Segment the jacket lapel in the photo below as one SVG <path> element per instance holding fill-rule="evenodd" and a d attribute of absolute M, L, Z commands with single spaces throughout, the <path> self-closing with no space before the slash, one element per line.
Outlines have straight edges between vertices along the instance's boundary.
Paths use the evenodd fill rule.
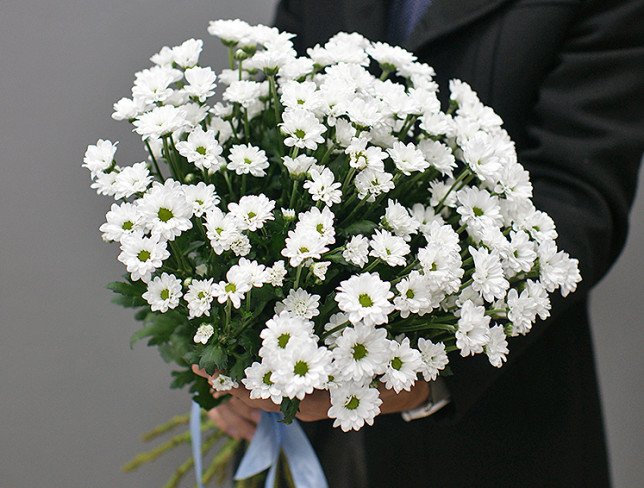
<path fill-rule="evenodd" d="M 433 0 L 423 17 L 418 23 L 404 47 L 413 50 L 423 45 L 458 29 L 491 12 L 510 0 Z M 311 3 L 318 5 L 324 5 L 324 9 L 335 8 L 342 20 L 338 19 L 338 27 L 347 32 L 358 31 L 371 40 L 386 40 L 388 6 L 390 2 L 386 0 L 339 0 L 318 2 Z"/>
<path fill-rule="evenodd" d="M 423 17 L 417 24 L 409 39 L 403 46 L 410 50 L 414 50 L 425 44 L 459 29 L 490 13 L 511 0 L 433 0 Z"/>

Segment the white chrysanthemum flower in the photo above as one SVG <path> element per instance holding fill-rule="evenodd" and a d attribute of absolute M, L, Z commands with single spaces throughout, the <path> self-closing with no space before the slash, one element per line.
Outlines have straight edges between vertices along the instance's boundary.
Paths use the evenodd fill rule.
<path fill-rule="evenodd" d="M 409 210 L 396 201 L 389 199 L 383 216 L 381 219 L 382 226 L 391 231 L 398 236 L 402 237 L 407 241 L 411 241 L 411 235 L 416 233 L 418 231 L 419 225 L 418 221 L 411 216 Z"/>
<path fill-rule="evenodd" d="M 475 305 L 472 301 L 468 300 L 463 305 L 460 311 L 461 315 L 458 321 L 457 330 L 455 334 L 456 340 L 456 346 L 460 350 L 463 357 L 483 352 L 485 346 L 489 340 L 489 327 L 490 317 L 485 314 L 485 307 Z"/>
<path fill-rule="evenodd" d="M 208 98 L 214 95 L 216 86 L 216 75 L 211 68 L 193 67 L 194 68 L 187 69 L 184 74 L 188 84 L 184 87 L 184 91 L 191 97 L 196 98 L 199 102 L 203 102 Z"/>
<path fill-rule="evenodd" d="M 245 294 L 252 288 L 249 270 L 242 266 L 235 265 L 230 268 L 226 274 L 226 280 L 213 285 L 213 296 L 216 297 L 219 303 L 225 303 L 229 300 L 236 309 L 240 308 L 241 304 L 241 300 L 245 298 Z"/>
<path fill-rule="evenodd" d="M 227 169 L 235 171 L 238 175 L 245 174 L 250 174 L 257 177 L 262 177 L 266 174 L 265 169 L 268 168 L 269 164 L 266 154 L 263 149 L 247 144 L 237 145 L 231 147 Z"/>
<path fill-rule="evenodd" d="M 240 104 L 243 108 L 247 109 L 253 105 L 260 97 L 263 91 L 261 84 L 255 81 L 245 80 L 238 80 L 231 83 L 226 89 L 223 94 L 223 99 L 228 102 Z"/>
<path fill-rule="evenodd" d="M 322 101 L 319 93 L 317 90 L 317 86 L 314 82 L 308 81 L 302 82 L 288 81 L 281 85 L 282 92 L 281 97 L 282 104 L 289 110 L 303 109 L 313 113 L 317 112 L 320 108 Z"/>
<path fill-rule="evenodd" d="M 379 392 L 376 388 L 372 388 L 367 385 L 362 385 L 358 383 L 348 383 L 336 388 L 331 389 L 330 394 L 331 406 L 328 411 L 328 416 L 334 420 L 333 427 L 340 427 L 345 432 L 352 430 L 358 430 L 363 427 L 365 423 L 368 425 L 373 425 L 374 419 L 380 412 L 380 406 L 383 402 L 379 397 Z"/>
<path fill-rule="evenodd" d="M 145 192 L 153 179 L 149 172 L 147 164 L 143 161 L 123 168 L 122 167 L 121 171 L 115 174 L 112 187 L 114 192 L 114 198 L 119 199 L 128 198 L 133 195 Z"/>
<path fill-rule="evenodd" d="M 474 290 L 478 291 L 487 302 L 491 302 L 504 297 L 509 287 L 509 283 L 505 277 L 499 256 L 495 252 L 491 252 L 484 248 L 476 249 L 470 245 L 469 251 L 474 261 L 475 271 L 472 276 L 473 281 L 472 286 Z"/>
<path fill-rule="evenodd" d="M 113 104 L 113 111 L 112 118 L 117 121 L 126 120 L 132 120 L 136 118 L 141 114 L 152 108 L 152 106 L 147 104 L 142 100 L 138 99 L 131 99 L 124 97 Z"/>
<path fill-rule="evenodd" d="M 245 234 L 238 233 L 235 238 L 230 244 L 230 250 L 237 256 L 244 256 L 248 255 L 252 248 L 249 238 Z"/>
<path fill-rule="evenodd" d="M 331 354 L 325 347 L 317 347 L 316 342 L 313 340 L 291 339 L 298 344 L 289 346 L 277 364 L 273 376 L 285 397 L 303 399 L 308 394 L 312 393 L 314 389 L 324 389 L 330 372 Z"/>
<path fill-rule="evenodd" d="M 184 69 L 193 67 L 198 63 L 199 57 L 203 47 L 203 40 L 188 39 L 180 45 L 173 47 L 171 51 L 173 60 L 175 64 Z"/>
<path fill-rule="evenodd" d="M 551 293 L 560 287 L 560 293 L 564 297 L 575 290 L 581 278 L 578 268 L 578 260 L 570 258 L 567 252 L 561 251 L 557 251 L 557 247 L 554 241 L 544 241 L 539 245 L 538 252 L 539 260 L 540 280 L 548 292 Z"/>
<path fill-rule="evenodd" d="M 271 49 L 257 52 L 253 57 L 244 63 L 244 68 L 251 70 L 258 70 L 263 72 L 268 75 L 274 75 L 285 65 L 292 59 L 291 53 L 285 52 L 278 49 Z"/>
<path fill-rule="evenodd" d="M 370 255 L 382 260 L 392 267 L 399 266 L 403 266 L 407 263 L 405 256 L 409 254 L 411 249 L 402 237 L 393 235 L 389 231 L 376 229 L 369 243 L 371 248 Z"/>
<path fill-rule="evenodd" d="M 215 391 L 225 392 L 235 388 L 239 388 L 239 383 L 235 381 L 229 376 L 219 373 L 216 377 L 212 377 L 209 381 L 210 384 Z"/>
<path fill-rule="evenodd" d="M 369 249 L 369 239 L 361 235 L 354 235 L 346 245 L 345 249 L 342 253 L 343 258 L 350 263 L 361 268 L 368 263 Z"/>
<path fill-rule="evenodd" d="M 401 142 L 395 142 L 392 148 L 386 150 L 398 169 L 404 174 L 408 176 L 413 172 L 421 172 L 428 168 L 429 164 L 426 160 L 422 152 L 412 143 L 405 144 Z"/>
<path fill-rule="evenodd" d="M 434 210 L 430 205 L 426 207 L 420 203 L 415 203 L 410 210 L 411 217 L 415 219 L 418 224 L 418 229 L 420 233 L 425 234 L 429 233 L 431 222 L 436 222 L 439 224 L 445 224 L 441 216 L 436 214 Z"/>
<path fill-rule="evenodd" d="M 335 297 L 340 310 L 349 314 L 350 321 L 354 324 L 362 321 L 367 325 L 375 325 L 387 323 L 389 314 L 395 309 L 390 301 L 394 295 L 390 290 L 390 283 L 381 280 L 377 273 L 361 273 L 341 282 L 337 288 L 338 292 Z"/>
<path fill-rule="evenodd" d="M 450 148 L 446 145 L 431 139 L 424 139 L 419 143 L 418 148 L 423 154 L 425 159 L 427 160 L 431 167 L 436 168 L 442 175 L 452 177 L 454 168 L 456 167 L 456 160 Z"/>
<path fill-rule="evenodd" d="M 246 22 L 239 19 L 228 19 L 222 20 L 211 21 L 208 28 L 208 33 L 219 38 L 228 46 L 234 45 L 249 38 L 251 34 L 252 30 L 251 26 Z"/>
<path fill-rule="evenodd" d="M 182 189 L 187 202 L 192 205 L 194 216 L 199 217 L 214 209 L 220 200 L 215 190 L 214 185 L 207 185 L 203 182 L 200 182 L 195 185 L 182 185 Z"/>
<path fill-rule="evenodd" d="M 462 262 L 458 251 L 451 251 L 445 246 L 438 243 L 430 243 L 426 247 L 419 249 L 417 257 L 428 283 L 432 290 L 439 290 L 445 293 L 454 293 L 458 291 L 464 271 L 462 267 Z"/>
<path fill-rule="evenodd" d="M 435 380 L 439 374 L 447 365 L 449 360 L 446 352 L 444 342 L 434 343 L 432 341 L 422 338 L 418 338 L 418 348 L 420 352 L 423 363 L 423 366 L 420 371 L 424 378 L 427 382 Z"/>
<path fill-rule="evenodd" d="M 170 105 L 166 105 L 155 108 L 151 111 L 144 114 L 134 121 L 135 131 L 145 139 L 156 139 L 163 136 L 167 136 L 178 130 L 185 128 L 188 124 L 183 110 Z"/>
<path fill-rule="evenodd" d="M 491 326 L 489 333 L 489 340 L 485 347 L 485 352 L 487 355 L 491 364 L 495 367 L 500 368 L 507 359 L 506 356 L 509 352 L 508 345 L 503 327 L 500 325 Z"/>
<path fill-rule="evenodd" d="M 437 179 L 431 182 L 428 189 L 430 196 L 430 205 L 433 207 L 437 207 L 442 204 L 445 207 L 452 208 L 456 206 L 457 199 L 456 192 L 452 191 L 452 186 L 454 182 L 454 178 L 449 178 L 448 180 L 444 181 Z"/>
<path fill-rule="evenodd" d="M 393 341 L 389 341 L 390 345 L 389 352 L 389 360 L 387 364 L 386 370 L 381 379 L 384 382 L 387 389 L 392 389 L 397 393 L 403 390 L 409 391 L 415 383 L 419 372 L 423 371 L 424 365 L 420 352 L 410 346 L 409 338 L 405 337 L 400 343 Z"/>
<path fill-rule="evenodd" d="M 387 153 L 377 146 L 369 145 L 370 139 L 367 137 L 360 136 L 362 137 L 352 139 L 350 145 L 345 149 L 345 153 L 349 155 L 349 164 L 350 166 L 359 170 L 363 170 L 369 168 L 380 171 L 384 171 L 384 160 L 388 157 Z"/>
<path fill-rule="evenodd" d="M 312 273 L 320 282 L 324 282 L 327 273 L 330 266 L 331 262 L 327 261 L 323 261 L 321 262 L 315 262 L 310 265 L 310 269 Z"/>
<path fill-rule="evenodd" d="M 398 69 L 406 66 L 413 62 L 417 59 L 414 54 L 398 46 L 394 46 L 381 42 L 375 42 L 366 48 L 367 53 L 382 66 L 382 69 L 386 71 L 395 71 Z"/>
<path fill-rule="evenodd" d="M 408 277 L 404 278 L 396 285 L 399 295 L 395 297 L 394 302 L 395 308 L 400 311 L 400 316 L 403 318 L 409 317 L 410 313 L 423 315 L 427 310 L 432 308 L 432 298 L 429 284 L 425 276 L 415 270 L 410 273 Z"/>
<path fill-rule="evenodd" d="M 306 176 L 309 170 L 316 162 L 315 158 L 308 156 L 304 155 L 300 155 L 295 158 L 292 158 L 288 156 L 283 157 L 283 162 L 289 173 L 293 178 L 297 178 Z"/>
<path fill-rule="evenodd" d="M 278 260 L 280 261 L 275 262 L 272 267 L 267 270 L 268 274 L 267 281 L 270 284 L 275 287 L 280 287 L 283 285 L 283 281 L 287 274 L 287 270 L 286 269 L 283 260 Z"/>
<path fill-rule="evenodd" d="M 494 136 L 482 131 L 478 131 L 460 144 L 462 151 L 464 160 L 481 181 L 491 181 L 495 182 L 499 180 L 503 166 L 496 153 L 496 144 Z"/>
<path fill-rule="evenodd" d="M 282 395 L 281 391 L 273 381 L 272 377 L 274 369 L 267 360 L 260 363 L 256 361 L 244 371 L 245 377 L 241 380 L 244 386 L 250 391 L 249 395 L 251 399 L 271 399 L 275 404 L 279 405 L 282 400 Z"/>
<path fill-rule="evenodd" d="M 277 303 L 275 307 L 275 313 L 279 315 L 283 312 L 287 312 L 294 316 L 306 319 L 311 319 L 314 317 L 319 315 L 319 303 L 320 297 L 319 295 L 311 294 L 301 288 L 290 290 L 288 296 L 282 301 Z"/>
<path fill-rule="evenodd" d="M 131 275 L 132 280 L 141 280 L 146 283 L 150 281 L 152 273 L 162 266 L 164 260 L 168 258 L 170 254 L 167 249 L 167 245 L 165 241 L 160 240 L 159 236 L 144 237 L 141 233 L 125 236 L 121 239 L 121 252 L 117 259 L 124 264 Z"/>
<path fill-rule="evenodd" d="M 259 333 L 262 340 L 262 347 L 258 353 L 265 361 L 275 359 L 274 355 L 280 356 L 286 352 L 287 348 L 292 346 L 291 341 L 295 341 L 298 339 L 313 341 L 313 322 L 293 315 L 287 312 L 283 312 L 266 321 L 266 327 Z"/>
<path fill-rule="evenodd" d="M 531 241 L 528 234 L 524 231 L 510 231 L 510 243 L 503 264 L 505 271 L 510 271 L 514 274 L 521 272 L 529 272 L 533 266 L 537 256 L 535 249 L 535 243 Z"/>
<path fill-rule="evenodd" d="M 495 185 L 493 189 L 495 193 L 502 195 L 511 202 L 524 201 L 532 199 L 533 189 L 528 171 L 519 163 L 506 164 L 501 171 L 499 180 Z"/>
<path fill-rule="evenodd" d="M 114 143 L 108 140 L 99 139 L 95 145 L 89 145 L 85 153 L 82 167 L 86 168 L 91 172 L 91 176 L 94 177 L 98 174 L 110 168 L 114 163 L 114 157 L 117 147 L 118 142 Z"/>
<path fill-rule="evenodd" d="M 239 229 L 254 231 L 263 227 L 267 221 L 274 219 L 273 211 L 275 207 L 275 202 L 266 197 L 263 193 L 259 195 L 249 195 L 241 197 L 238 203 L 230 202 L 228 207 L 230 214 L 237 220 Z"/>
<path fill-rule="evenodd" d="M 172 50 L 173 49 L 165 45 L 159 52 L 150 57 L 150 61 L 151 61 L 155 64 L 160 66 L 171 67 L 174 60 Z"/>
<path fill-rule="evenodd" d="M 90 187 L 96 190 L 97 194 L 102 195 L 111 196 L 115 196 L 117 190 L 115 184 L 116 186 L 116 179 L 119 173 L 117 171 L 113 171 L 109 173 L 99 173 L 95 176 L 93 181 Z"/>
<path fill-rule="evenodd" d="M 286 239 L 286 246 L 282 251 L 282 256 L 289 259 L 291 266 L 296 267 L 308 259 L 320 259 L 324 253 L 329 250 L 324 241 L 319 234 L 310 232 L 297 230 L 294 231 L 290 230 Z"/>
<path fill-rule="evenodd" d="M 294 209 L 286 208 L 281 208 L 281 210 L 282 216 L 285 221 L 290 222 L 294 221 L 296 218 L 296 213 Z"/>
<path fill-rule="evenodd" d="M 283 80 L 298 80 L 312 73 L 314 69 L 314 63 L 309 57 L 298 57 L 291 60 L 280 69 L 278 76 Z"/>
<path fill-rule="evenodd" d="M 296 147 L 301 149 L 305 149 L 315 150 L 319 144 L 323 143 L 325 139 L 321 135 L 326 131 L 326 127 L 320 123 L 313 113 L 303 109 L 286 110 L 282 116 L 283 122 L 279 125 L 283 134 L 287 135 L 283 143 L 288 147 Z"/>
<path fill-rule="evenodd" d="M 193 209 L 192 204 L 188 202 L 180 184 L 168 178 L 164 184 L 155 183 L 150 191 L 143 196 L 138 202 L 139 211 L 145 221 L 145 226 L 155 235 L 159 235 L 168 240 L 173 240 L 183 232 L 192 228 L 192 223 Z"/>
<path fill-rule="evenodd" d="M 486 225 L 491 224 L 498 226 L 502 225 L 502 218 L 498 202 L 498 198 L 489 194 L 486 190 L 472 187 L 466 187 L 456 193 L 459 204 L 457 211 L 461 216 L 460 223 L 473 227 L 475 230 Z"/>
<path fill-rule="evenodd" d="M 330 316 L 327 323 L 324 326 L 324 330 L 325 334 L 329 334 L 324 338 L 325 345 L 330 348 L 334 346 L 337 339 L 342 333 L 342 332 L 349 324 L 349 319 L 348 315 L 342 312 L 338 312 Z"/>
<path fill-rule="evenodd" d="M 144 104 L 152 104 L 166 102 L 174 93 L 170 85 L 182 78 L 182 73 L 178 70 L 174 69 L 170 66 L 154 66 L 154 67 L 140 71 L 136 73 L 136 79 L 132 91 L 133 99 L 139 101 Z"/>
<path fill-rule="evenodd" d="M 223 213 L 218 207 L 215 207 L 206 214 L 205 226 L 207 230 L 207 236 L 213 249 L 216 254 L 220 255 L 225 251 L 230 250 L 232 243 L 239 238 L 240 232 L 238 225 L 238 221 L 232 215 Z"/>
<path fill-rule="evenodd" d="M 368 168 L 356 174 L 355 181 L 355 186 L 358 192 L 358 197 L 361 199 L 365 199 L 369 202 L 374 202 L 376 197 L 383 193 L 387 193 L 396 187 L 393 181 L 393 176 L 389 173 L 385 171 L 380 171 Z"/>
<path fill-rule="evenodd" d="M 308 190 L 314 201 L 323 201 L 328 207 L 341 202 L 342 193 L 340 189 L 341 185 L 339 182 L 335 182 L 333 174 L 329 168 L 324 168 L 321 172 L 315 169 L 309 170 L 310 179 L 304 182 L 304 188 Z"/>
<path fill-rule="evenodd" d="M 335 229 L 333 225 L 334 215 L 332 211 L 327 207 L 324 207 L 321 211 L 318 207 L 313 207 L 308 211 L 301 213 L 297 225 L 297 230 L 317 233 L 326 244 L 333 244 L 335 241 Z"/>
<path fill-rule="evenodd" d="M 265 265 L 261 264 L 256 261 L 252 261 L 245 258 L 241 258 L 237 265 L 243 272 L 247 274 L 248 281 L 252 287 L 262 287 L 269 279 L 269 272 Z"/>
<path fill-rule="evenodd" d="M 389 357 L 389 343 L 386 329 L 358 324 L 354 327 L 345 328 L 340 336 L 336 339 L 333 351 L 334 371 L 334 380 L 341 382 L 349 380 L 360 382 L 365 381 L 370 381 L 373 376 L 384 373 Z"/>
<path fill-rule="evenodd" d="M 193 337 L 193 341 L 196 343 L 206 344 L 211 337 L 214 333 L 214 327 L 209 324 L 201 324 Z"/>
<path fill-rule="evenodd" d="M 154 278 L 149 282 L 147 291 L 141 295 L 150 305 L 152 311 L 159 311 L 164 313 L 171 309 L 176 308 L 182 295 L 182 290 L 181 281 L 172 274 L 162 273 L 162 275 Z"/>
<path fill-rule="evenodd" d="M 224 160 L 221 154 L 223 149 L 215 137 L 215 132 L 212 130 L 204 131 L 199 125 L 190 132 L 186 141 L 177 142 L 176 147 L 178 152 L 199 169 L 216 171 L 224 164 Z"/>
<path fill-rule="evenodd" d="M 205 315 L 210 317 L 210 310 L 214 295 L 214 287 L 212 278 L 205 280 L 192 280 L 184 297 L 188 305 L 190 319 Z"/>
<path fill-rule="evenodd" d="M 366 128 L 376 126 L 383 122 L 385 118 L 385 113 L 382 112 L 385 107 L 383 103 L 375 99 L 369 98 L 355 97 L 350 99 L 346 107 L 346 113 L 350 120 L 359 127 Z"/>
<path fill-rule="evenodd" d="M 110 210 L 106 215 L 106 223 L 102 224 L 99 229 L 103 233 L 102 237 L 104 241 L 120 241 L 124 236 L 143 231 L 143 225 L 141 216 L 135 204 L 125 202 L 120 205 L 113 203 Z"/>

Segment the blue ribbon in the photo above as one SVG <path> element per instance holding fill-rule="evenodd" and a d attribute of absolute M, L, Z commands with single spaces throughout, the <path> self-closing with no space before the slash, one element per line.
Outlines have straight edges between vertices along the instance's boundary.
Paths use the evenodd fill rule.
<path fill-rule="evenodd" d="M 265 488 L 270 488 L 274 486 L 280 450 L 286 457 L 295 486 L 303 488 L 329 488 L 318 459 L 308 439 L 297 420 L 288 425 L 281 422 L 282 414 L 262 411 L 262 417 L 250 445 L 243 458 L 235 474 L 234 479 L 239 480 L 248 478 L 269 469 L 265 484 Z"/>
<path fill-rule="evenodd" d="M 192 449 L 196 480 L 198 488 L 203 488 L 202 479 L 202 467 L 201 444 L 201 428 L 200 407 L 197 403 L 193 401 L 192 404 L 190 420 L 190 426 Z"/>
<path fill-rule="evenodd" d="M 252 440 L 234 476 L 235 480 L 245 479 L 269 469 L 265 485 L 266 488 L 273 488 L 275 480 L 280 451 L 284 452 L 295 486 L 303 488 L 328 488 L 327 482 L 316 454 L 307 437 L 298 422 L 294 420 L 289 426 L 281 422 L 282 415 L 278 413 L 262 412 L 262 417 Z M 201 430 L 200 408 L 197 403 L 193 401 L 191 410 L 190 425 L 191 438 L 196 480 L 198 488 L 203 488 L 202 479 Z"/>

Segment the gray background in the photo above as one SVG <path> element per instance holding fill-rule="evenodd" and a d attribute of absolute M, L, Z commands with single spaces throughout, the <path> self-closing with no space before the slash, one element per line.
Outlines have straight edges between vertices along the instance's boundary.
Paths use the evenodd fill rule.
<path fill-rule="evenodd" d="M 143 159 L 142 147 L 127 125 L 110 120 L 112 102 L 129 94 L 134 72 L 148 66 L 148 57 L 165 44 L 175 45 L 192 36 L 206 40 L 204 62 L 220 68 L 224 66 L 224 51 L 206 32 L 208 19 L 240 17 L 252 22 L 270 22 L 275 1 L 99 0 L 4 0 L 0 1 L 0 381 L 0 488 L 55 487 L 160 487 L 176 465 L 188 455 L 187 448 L 138 473 L 125 475 L 118 468 L 141 448 L 138 433 L 190 407 L 187 393 L 168 390 L 169 368 L 154 351 L 141 344 L 132 351 L 128 347 L 129 334 L 136 328 L 130 313 L 110 303 L 111 294 L 103 285 L 121 275 L 116 246 L 101 243 L 98 229 L 110 202 L 90 191 L 88 173 L 80 167 L 85 147 L 102 137 L 120 141 L 118 159 L 133 162 Z M 641 193 L 632 215 L 633 225 L 626 251 L 609 276 L 595 289 L 592 316 L 615 486 L 622 487 L 642 486 L 644 479 L 644 439 L 641 422 L 643 395 L 642 316 L 644 312 L 641 251 L 644 240 L 644 198 Z"/>

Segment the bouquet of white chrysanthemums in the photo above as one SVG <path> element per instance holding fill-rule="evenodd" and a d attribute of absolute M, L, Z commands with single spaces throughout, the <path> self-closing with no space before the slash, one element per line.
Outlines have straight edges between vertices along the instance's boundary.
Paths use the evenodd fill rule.
<path fill-rule="evenodd" d="M 130 273 L 123 282 L 112 283 L 120 304 L 138 308 L 136 315 L 145 325 L 133 336 L 158 346 L 165 359 L 179 364 L 173 386 L 191 385 L 195 399 L 206 409 L 216 404 L 209 390 L 223 391 L 243 384 L 254 398 L 270 399 L 281 406 L 287 421 L 295 415 L 299 402 L 315 390 L 329 390 L 332 405 L 327 414 L 345 431 L 372 424 L 381 404 L 378 388 L 409 390 L 418 379 L 430 381 L 446 371 L 450 351 L 465 356 L 485 354 L 494 367 L 501 367 L 508 353 L 508 337 L 527 334 L 537 319 L 549 317 L 549 292 L 573 292 L 580 279 L 577 262 L 555 246 L 557 234 L 551 217 L 533 206 L 531 182 L 500 119 L 463 81 L 450 81 L 450 106 L 441 111 L 433 69 L 403 49 L 342 32 L 298 58 L 288 33 L 234 19 L 211 22 L 209 32 L 222 40 L 229 53 L 230 66 L 219 73 L 198 64 L 203 42 L 194 38 L 152 56 L 154 66 L 137 73 L 131 97 L 116 102 L 113 118 L 130 122 L 147 147 L 148 160 L 124 167 L 115 162 L 116 144 L 104 139 L 88 147 L 84 161 L 98 193 L 116 198 L 100 229 L 105 240 L 120 244 L 119 259 Z M 192 373 L 192 363 L 218 376 L 210 383 Z M 222 96 L 218 102 L 209 102 L 218 88 Z"/>

